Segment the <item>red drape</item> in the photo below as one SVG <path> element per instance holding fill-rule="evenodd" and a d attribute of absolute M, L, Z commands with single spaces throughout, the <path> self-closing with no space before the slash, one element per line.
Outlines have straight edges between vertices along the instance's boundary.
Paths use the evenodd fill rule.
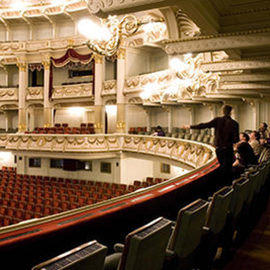
<path fill-rule="evenodd" d="M 63 56 L 57 59 L 52 57 L 51 58 L 50 74 L 49 93 L 49 99 L 51 99 L 53 92 L 53 66 L 58 67 L 62 67 L 69 63 L 70 61 L 75 62 L 79 62 L 83 64 L 87 64 L 94 60 L 93 55 L 92 53 L 84 55 L 80 54 L 73 49 L 71 48 L 69 48 Z M 95 79 L 94 68 L 93 70 L 93 94 L 94 92 L 94 77 Z"/>

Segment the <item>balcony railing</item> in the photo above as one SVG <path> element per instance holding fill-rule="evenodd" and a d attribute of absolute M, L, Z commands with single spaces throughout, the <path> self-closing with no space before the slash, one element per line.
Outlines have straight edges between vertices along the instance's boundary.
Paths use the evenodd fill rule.
<path fill-rule="evenodd" d="M 93 98 L 93 84 L 91 83 L 84 83 L 80 84 L 72 84 L 68 85 L 54 86 L 54 90 L 53 92 L 52 99 L 56 99 L 75 98 Z"/>
<path fill-rule="evenodd" d="M 29 152 L 36 152 L 75 153 L 79 154 L 92 153 L 127 152 L 153 156 L 163 158 L 173 162 L 186 165 L 192 168 L 197 168 L 207 164 L 215 158 L 214 148 L 208 145 L 196 142 L 172 138 L 147 136 L 115 134 L 116 135 L 60 135 L 38 134 L 10 134 L 0 136 L 0 148 L 13 151 L 17 150 Z"/>

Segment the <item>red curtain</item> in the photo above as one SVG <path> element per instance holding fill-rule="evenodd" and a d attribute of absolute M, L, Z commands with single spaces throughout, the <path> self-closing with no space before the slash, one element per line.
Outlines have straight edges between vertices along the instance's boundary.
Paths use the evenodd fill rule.
<path fill-rule="evenodd" d="M 92 53 L 84 55 L 80 54 L 73 49 L 71 48 L 69 48 L 63 56 L 57 59 L 52 57 L 51 58 L 50 74 L 49 91 L 49 99 L 51 99 L 53 92 L 53 66 L 58 67 L 62 67 L 69 63 L 70 61 L 75 62 L 79 62 L 83 64 L 87 64 L 94 60 L 93 55 Z M 93 94 L 94 92 L 94 77 L 95 79 L 94 68 L 93 70 Z"/>

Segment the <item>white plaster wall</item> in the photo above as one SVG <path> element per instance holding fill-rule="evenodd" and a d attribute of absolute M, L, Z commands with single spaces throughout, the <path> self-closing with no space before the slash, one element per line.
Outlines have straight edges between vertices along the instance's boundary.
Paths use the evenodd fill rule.
<path fill-rule="evenodd" d="M 144 51 L 137 49 L 128 49 L 126 53 L 126 76 L 135 76 L 146 73 L 149 73 L 150 69 L 150 54 Z"/>
<path fill-rule="evenodd" d="M 161 172 L 161 163 L 157 162 L 153 162 L 153 176 L 156 178 L 169 179 L 178 176 L 188 173 L 188 170 L 186 170 L 182 168 L 175 166 L 170 165 L 170 173 L 165 173 Z"/>
<path fill-rule="evenodd" d="M 5 121 L 5 117 L 3 113 L 0 113 L 0 129 L 5 129 L 6 127 Z"/>
<path fill-rule="evenodd" d="M 0 69 L 0 85 L 3 86 L 7 86 L 6 83 L 6 74 L 3 69 Z"/>
<path fill-rule="evenodd" d="M 174 107 L 173 108 L 172 114 L 173 116 L 173 122 L 172 126 L 175 127 L 181 127 L 182 125 L 189 124 L 190 122 L 190 114 L 187 108 L 185 107 L 180 106 L 176 106 Z"/>
<path fill-rule="evenodd" d="M 41 24 L 36 24 L 36 26 L 33 31 L 34 40 L 51 39 L 52 37 L 52 27 L 50 23 L 39 23 Z"/>
<path fill-rule="evenodd" d="M 121 161 L 121 182 L 124 183 L 129 184 L 133 184 L 134 179 L 135 180 L 139 180 L 141 181 L 146 179 L 146 177 L 150 177 L 153 176 L 153 161 L 138 159 L 127 157 L 128 158 L 123 158 Z"/>
<path fill-rule="evenodd" d="M 28 157 L 25 163 L 25 173 L 31 175 L 40 175 L 45 176 L 65 178 L 85 180 L 91 180 L 105 182 L 119 182 L 119 175 L 116 171 L 118 170 L 119 166 L 117 168 L 117 161 L 119 165 L 119 161 L 120 160 L 116 159 L 92 160 L 92 171 L 86 171 L 82 170 L 74 171 L 68 171 L 61 169 L 54 168 L 50 168 L 50 158 L 42 158 L 41 163 L 41 168 L 29 168 L 29 162 Z M 100 162 L 111 162 L 111 166 L 112 170 L 111 173 L 100 173 Z"/>
<path fill-rule="evenodd" d="M 127 116 L 128 122 L 127 120 L 128 127 L 128 131 L 130 127 L 146 127 L 147 125 L 147 120 L 148 116 L 146 112 L 143 108 L 143 107 L 135 105 L 129 105 L 127 109 Z"/>
<path fill-rule="evenodd" d="M 14 65 L 9 65 L 7 71 L 8 69 L 8 85 L 11 86 L 17 86 L 19 83 L 19 72 L 18 67 Z"/>
<path fill-rule="evenodd" d="M 151 58 L 150 59 L 150 72 L 154 72 L 163 70 L 168 69 L 168 55 L 162 50 L 158 51 L 156 53 L 150 54 Z"/>
<path fill-rule="evenodd" d="M 35 108 L 34 111 L 34 127 L 43 127 L 44 123 L 43 108 Z"/>
<path fill-rule="evenodd" d="M 20 25 L 21 24 L 11 27 L 11 40 L 16 41 L 22 41 L 29 40 L 29 27 L 24 26 L 26 25 Z"/>
<path fill-rule="evenodd" d="M 57 36 L 60 37 L 66 37 L 74 35 L 74 24 L 70 22 L 66 21 L 68 22 L 57 22 L 56 26 Z"/>
<path fill-rule="evenodd" d="M 194 115 L 195 114 L 194 124 L 197 124 L 202 122 L 206 122 L 210 121 L 213 117 L 212 118 L 212 114 L 208 107 L 208 106 L 199 105 L 195 107 Z"/>
<path fill-rule="evenodd" d="M 5 41 L 6 39 L 6 31 L 4 26 L 0 26 L 0 41 Z"/>
<path fill-rule="evenodd" d="M 64 67 L 62 68 L 53 68 L 53 85 L 62 85 L 62 83 L 66 83 L 83 82 L 89 82 L 93 80 L 89 77 L 91 76 L 79 77 L 68 78 L 68 72 L 69 68 L 68 67 Z"/>
<path fill-rule="evenodd" d="M 12 167 L 16 167 L 16 163 L 14 163 L 14 154 L 13 156 L 12 152 L 4 151 L 0 151 L 0 168 L 1 170 L 2 166 Z"/>
<path fill-rule="evenodd" d="M 168 115 L 167 111 L 162 109 L 163 108 L 153 108 L 151 111 L 151 121 L 150 125 L 151 127 L 155 127 L 159 125 L 164 128 L 164 127 L 168 127 Z"/>
<path fill-rule="evenodd" d="M 68 123 L 69 125 L 69 127 L 79 127 L 81 123 L 85 123 L 87 118 L 86 112 L 85 112 L 81 115 L 80 116 L 72 114 L 67 110 L 69 109 L 58 109 L 60 110 L 56 110 L 55 117 L 55 123 Z"/>
<path fill-rule="evenodd" d="M 252 106 L 248 104 L 243 104 L 238 106 L 239 118 L 239 130 L 242 131 L 246 130 L 247 129 L 256 129 L 259 127 L 255 127 L 254 122 L 254 112 Z"/>
<path fill-rule="evenodd" d="M 105 81 L 108 80 L 115 80 L 116 78 L 116 61 L 114 62 L 105 62 Z"/>

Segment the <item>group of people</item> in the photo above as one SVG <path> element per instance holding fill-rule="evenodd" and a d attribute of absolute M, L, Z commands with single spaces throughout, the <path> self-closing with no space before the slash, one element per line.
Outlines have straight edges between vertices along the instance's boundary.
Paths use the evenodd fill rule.
<path fill-rule="evenodd" d="M 234 179 L 240 176 L 244 169 L 251 165 L 257 164 L 261 153 L 264 146 L 270 145 L 270 140 L 268 126 L 266 123 L 261 123 L 258 131 L 254 130 L 247 133 L 243 132 L 239 133 L 239 124 L 231 118 L 232 107 L 229 105 L 224 105 L 222 109 L 223 111 L 223 116 L 215 118 L 209 122 L 196 125 L 185 125 L 184 128 L 196 129 L 213 128 L 215 129 L 215 140 L 216 154 L 220 165 L 221 175 L 224 176 L 224 184 L 229 184 Z"/>
<path fill-rule="evenodd" d="M 195 125 L 184 125 L 183 128 L 188 129 L 196 129 L 215 128 L 215 140 L 214 144 L 216 149 L 216 154 L 220 165 L 221 175 L 223 176 L 224 184 L 229 184 L 234 179 L 238 178 L 245 168 L 258 163 L 260 155 L 264 147 L 270 147 L 270 134 L 268 130 L 268 125 L 265 123 L 261 123 L 258 130 L 248 131 L 239 133 L 239 124 L 231 118 L 232 107 L 229 105 L 225 105 L 222 107 L 223 117 L 217 117 L 206 123 L 202 123 Z M 166 136 L 160 125 L 158 126 L 152 135 L 157 136 Z"/>

